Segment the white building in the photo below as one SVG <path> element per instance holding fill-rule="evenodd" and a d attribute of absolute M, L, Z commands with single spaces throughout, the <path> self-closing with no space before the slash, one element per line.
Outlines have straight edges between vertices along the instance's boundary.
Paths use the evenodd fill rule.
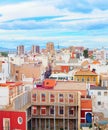
<path fill-rule="evenodd" d="M 17 54 L 10 54 L 8 55 L 9 59 L 9 62 L 13 64 L 20 65 L 24 64 L 24 57 L 16 55 Z"/>
<path fill-rule="evenodd" d="M 0 85 L 0 109 L 4 108 L 6 105 L 9 105 L 9 91 L 8 87 L 1 87 Z"/>
<path fill-rule="evenodd" d="M 108 89 L 105 87 L 91 87 L 89 91 L 89 96 L 90 94 L 93 100 L 93 112 L 97 113 L 101 113 L 102 112 L 103 113 L 105 118 L 108 118 Z"/>

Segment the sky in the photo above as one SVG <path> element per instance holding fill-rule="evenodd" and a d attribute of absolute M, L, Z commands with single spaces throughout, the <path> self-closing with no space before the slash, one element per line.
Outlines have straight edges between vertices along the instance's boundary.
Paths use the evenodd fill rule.
<path fill-rule="evenodd" d="M 19 44 L 29 45 L 29 47 L 32 43 L 35 44 L 40 44 L 38 45 L 43 46 L 48 42 L 55 42 L 53 43 L 57 45 L 66 46 L 65 47 L 74 45 L 75 46 L 84 46 L 92 48 L 93 47 L 108 47 L 108 0 L 1 0 L 0 3 L 0 46 L 5 47 L 11 47 L 9 48 L 15 47 Z"/>

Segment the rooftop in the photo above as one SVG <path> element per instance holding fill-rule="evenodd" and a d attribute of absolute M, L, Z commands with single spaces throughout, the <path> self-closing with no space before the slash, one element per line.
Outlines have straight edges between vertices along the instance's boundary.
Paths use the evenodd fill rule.
<path fill-rule="evenodd" d="M 54 91 L 75 91 L 75 92 L 79 91 L 81 94 L 82 95 L 86 96 L 87 94 L 86 87 L 86 83 L 79 82 L 73 81 L 57 81 L 52 79 L 48 80 L 50 79 L 46 79 L 46 81 L 43 81 L 45 82 L 39 85 L 41 86 L 37 85 L 39 86 L 34 89 L 41 90 L 46 90 L 50 89 Z M 47 84 L 45 83 L 50 82 Z"/>
<path fill-rule="evenodd" d="M 91 85 L 90 90 L 108 90 L 108 88 L 107 87 L 103 87 L 99 86 L 98 87 L 92 86 Z"/>
<path fill-rule="evenodd" d="M 7 82 L 5 83 L 0 83 L 0 87 L 12 87 L 19 86 L 23 84 L 22 82 Z"/>
<path fill-rule="evenodd" d="M 97 74 L 96 73 L 89 70 L 80 69 L 80 70 L 75 73 L 76 77 L 78 75 L 92 75 L 97 76 Z"/>

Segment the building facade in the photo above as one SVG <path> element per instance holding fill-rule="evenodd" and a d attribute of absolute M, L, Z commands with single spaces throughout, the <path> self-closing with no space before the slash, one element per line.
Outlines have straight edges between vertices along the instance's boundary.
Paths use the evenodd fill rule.
<path fill-rule="evenodd" d="M 74 76 L 74 80 L 80 82 L 90 83 L 90 84 L 98 86 L 97 85 L 99 84 L 98 77 L 97 73 L 93 71 L 91 71 L 88 69 L 81 69 L 77 71 L 76 72 Z"/>
<path fill-rule="evenodd" d="M 92 101 L 92 104 L 94 116 L 94 120 L 97 124 L 99 120 L 100 121 L 107 120 L 108 122 L 108 106 L 107 108 L 108 104 L 108 89 L 105 87 L 91 87 L 89 91 L 89 95 L 91 95 L 93 103 Z"/>
<path fill-rule="evenodd" d="M 24 46 L 23 45 L 19 45 L 18 47 L 17 45 L 17 54 L 19 55 L 23 55 L 24 53 Z"/>
<path fill-rule="evenodd" d="M 49 42 L 46 44 L 46 48 L 47 52 L 54 53 L 54 43 L 53 42 Z"/>
<path fill-rule="evenodd" d="M 66 91 L 59 91 L 61 90 L 56 91 L 49 89 L 50 90 L 46 89 L 42 90 L 37 88 L 38 89 L 33 89 L 32 94 L 32 113 L 32 130 L 38 129 L 39 130 L 45 129 L 50 130 L 56 130 L 54 129 L 62 130 L 66 130 L 70 129 L 75 130 L 79 130 L 80 126 L 80 95 L 78 92 Z"/>
<path fill-rule="evenodd" d="M 40 53 L 40 46 L 36 45 L 33 45 L 32 48 L 31 52 L 34 53 Z"/>
<path fill-rule="evenodd" d="M 0 110 L 0 130 L 26 130 L 27 129 L 26 125 L 27 127 L 26 122 L 26 113 L 24 112 L 19 111 L 21 112 L 18 111 L 8 111 Z"/>

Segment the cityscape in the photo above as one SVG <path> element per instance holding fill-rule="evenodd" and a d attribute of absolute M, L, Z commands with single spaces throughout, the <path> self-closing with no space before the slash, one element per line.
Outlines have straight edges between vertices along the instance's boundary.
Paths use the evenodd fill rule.
<path fill-rule="evenodd" d="M 26 0 L 6 0 L 4 1 L 0 1 L 0 130 L 108 130 L 108 0 L 101 1 L 91 0 Z"/>
<path fill-rule="evenodd" d="M 16 49 L 16 53 L 10 52 L 1 52 L 0 59 L 0 96 L 0 122 L 1 120 L 0 129 L 3 130 L 12 129 L 27 130 L 78 130 L 82 129 L 93 130 L 97 129 L 102 130 L 107 130 L 108 126 L 108 63 L 108 50 L 104 49 L 95 49 L 91 50 L 82 46 L 72 46 L 65 48 L 60 49 L 58 43 L 58 47 L 56 50 L 53 42 L 47 42 L 45 49 L 40 49 L 40 45 L 32 45 L 30 50 L 27 53 L 24 45 L 19 45 Z"/>

